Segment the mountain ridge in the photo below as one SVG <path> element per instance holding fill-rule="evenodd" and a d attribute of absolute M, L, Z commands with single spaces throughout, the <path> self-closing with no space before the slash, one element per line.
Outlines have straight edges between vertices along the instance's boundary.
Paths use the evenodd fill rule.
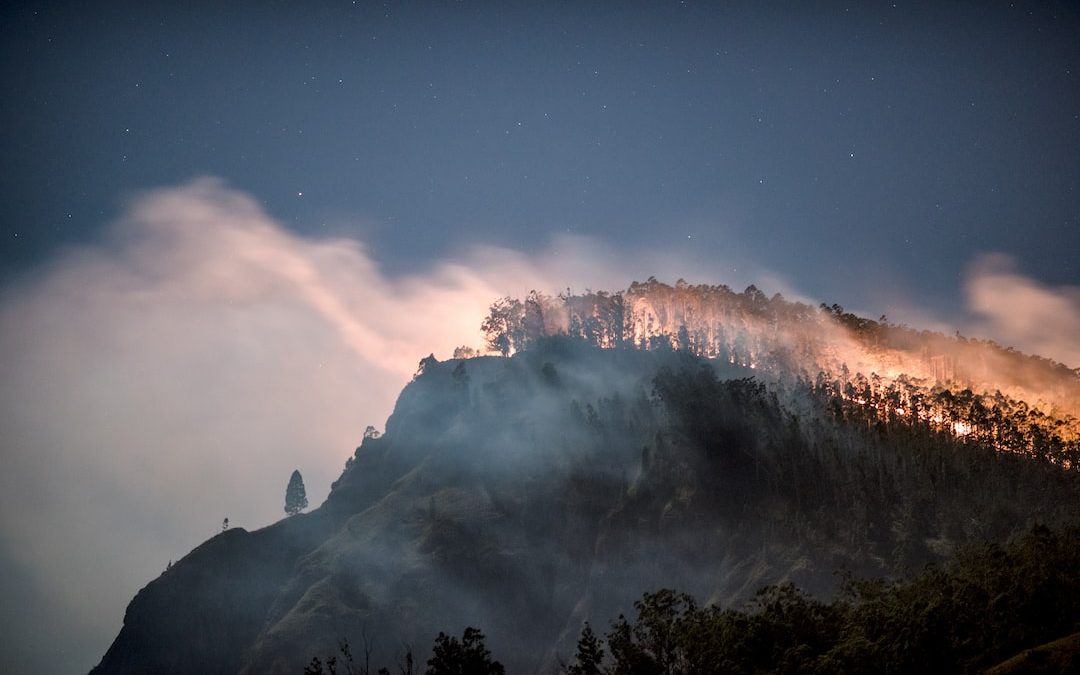
<path fill-rule="evenodd" d="M 705 358 L 686 348 L 662 331 L 634 344 L 600 346 L 581 329 L 581 335 L 534 335 L 511 358 L 425 359 L 414 381 L 405 387 L 381 437 L 365 438 L 320 508 L 253 532 L 222 533 L 194 551 L 135 596 L 119 636 L 93 673 L 154 672 L 296 673 L 314 653 L 329 653 L 338 638 L 372 640 L 379 662 L 390 662 L 403 643 L 422 648 L 439 631 L 481 624 L 511 672 L 548 672 L 569 653 L 582 621 L 605 621 L 621 612 L 646 589 L 677 586 L 722 606 L 736 603 L 766 584 L 791 581 L 823 597 L 834 591 L 836 568 L 870 576 L 895 575 L 943 559 L 965 541 L 1002 540 L 1034 522 L 1073 523 L 1080 515 L 1076 442 L 1043 413 L 1020 433 L 1031 452 L 1001 452 L 1002 420 L 956 431 L 981 394 L 956 399 L 951 388 L 938 386 L 925 415 L 917 414 L 912 395 L 935 391 L 922 385 L 899 391 L 857 373 L 836 380 L 804 368 L 794 377 L 781 366 L 807 356 L 769 349 L 763 332 L 740 343 L 752 360 L 742 363 L 737 352 Z M 202 644 L 198 663 L 181 658 L 181 644 Z M 488 330 L 489 341 L 513 347 L 506 333 Z M 1053 433 L 1035 444 L 1024 435 L 1045 427 Z M 238 569 L 261 583 L 234 586 Z M 812 307 L 807 321 L 834 321 Z M 169 605 L 177 595 L 191 602 Z M 911 411 L 897 414 L 898 401 Z"/>

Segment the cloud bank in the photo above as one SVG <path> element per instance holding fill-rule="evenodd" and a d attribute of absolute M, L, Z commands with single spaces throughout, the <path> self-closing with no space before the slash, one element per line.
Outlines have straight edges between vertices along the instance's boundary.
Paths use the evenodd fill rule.
<path fill-rule="evenodd" d="M 1056 360 L 1074 368 L 1080 367 L 1080 286 L 1049 287 L 1020 274 L 1014 259 L 1004 254 L 985 254 L 976 259 L 969 268 L 965 286 L 967 305 L 976 318 L 972 325 L 972 331 L 988 336 L 1004 345 Z"/>
<path fill-rule="evenodd" d="M 256 528 L 282 517 L 284 489 L 292 469 L 302 470 L 313 507 L 321 502 L 368 423 L 381 428 L 398 393 L 428 353 L 447 358 L 458 345 L 481 347 L 479 325 L 493 298 L 537 289 L 625 287 L 634 261 L 587 239 L 564 237 L 536 256 L 479 245 L 421 275 L 392 278 L 382 273 L 360 242 L 345 239 L 315 240 L 290 233 L 264 213 L 254 200 L 210 178 L 150 193 L 136 200 L 102 243 L 69 251 L 32 279 L 0 293 L 0 440 L 4 461 L 0 481 L 0 566 L 5 573 L 4 597 L 26 596 L 39 616 L 31 618 L 11 605 L 0 611 L 0 624 L 11 628 L 22 651 L 6 657 L 21 670 L 84 672 L 98 659 L 119 628 L 125 605 L 140 587 L 217 530 L 226 516 L 235 527 Z M 679 261 L 653 256 L 638 261 L 647 274 L 676 274 Z"/>

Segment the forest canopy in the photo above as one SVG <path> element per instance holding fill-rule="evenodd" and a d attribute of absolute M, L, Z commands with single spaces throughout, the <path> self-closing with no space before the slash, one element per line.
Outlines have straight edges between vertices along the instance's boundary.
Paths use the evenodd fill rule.
<path fill-rule="evenodd" d="M 882 419 L 905 420 L 910 424 L 925 424 L 957 436 L 967 436 L 1003 451 L 1055 458 L 1065 469 L 1074 466 L 1070 457 L 1080 439 L 1080 371 L 1040 357 L 1025 355 L 989 341 L 968 339 L 891 323 L 882 315 L 877 321 L 855 315 L 837 304 L 813 306 L 766 294 L 753 285 L 738 293 L 725 285 L 691 285 L 680 279 L 673 287 L 650 278 L 645 283 L 633 282 L 624 292 L 565 292 L 553 297 L 533 290 L 524 300 L 507 297 L 494 302 L 481 327 L 488 349 L 506 356 L 525 350 L 552 336 L 566 336 L 604 349 L 681 350 L 722 364 L 742 368 L 769 386 L 782 389 L 797 381 L 833 397 L 838 412 L 871 422 Z M 458 356 L 475 354 L 459 349 Z"/>

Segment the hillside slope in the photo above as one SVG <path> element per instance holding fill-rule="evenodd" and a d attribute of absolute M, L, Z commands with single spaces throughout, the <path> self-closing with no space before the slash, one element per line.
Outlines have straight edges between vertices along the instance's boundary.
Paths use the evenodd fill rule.
<path fill-rule="evenodd" d="M 466 624 L 484 628 L 490 647 L 511 673 L 545 672 L 571 653 L 583 620 L 602 623 L 626 610 L 643 591 L 666 586 L 681 588 L 708 602 L 735 603 L 768 583 L 791 581 L 816 594 L 829 595 L 841 567 L 860 575 L 898 575 L 948 557 L 958 543 L 1004 539 L 1037 521 L 1053 525 L 1080 521 L 1080 480 L 1058 460 L 999 452 L 973 435 L 955 435 L 931 421 L 898 418 L 806 381 L 765 377 L 750 368 L 669 349 L 600 349 L 577 339 L 548 337 L 512 357 L 425 362 L 419 376 L 403 390 L 383 437 L 365 440 L 321 507 L 256 532 L 228 531 L 207 542 L 142 590 L 131 604 L 122 630 L 94 673 L 299 673 L 314 654 L 333 653 L 338 639 L 372 646 L 372 664 L 389 664 L 409 644 L 421 659 L 438 631 L 459 633 Z"/>

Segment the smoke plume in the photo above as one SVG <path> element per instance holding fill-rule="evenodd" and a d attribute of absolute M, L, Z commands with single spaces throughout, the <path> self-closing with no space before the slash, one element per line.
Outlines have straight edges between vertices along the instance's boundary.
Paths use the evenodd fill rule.
<path fill-rule="evenodd" d="M 124 607 L 139 588 L 230 520 L 231 525 L 257 529 L 283 516 L 284 488 L 293 469 L 302 470 L 312 506 L 319 505 L 368 424 L 381 428 L 399 391 L 429 352 L 446 359 L 458 345 L 481 348 L 480 323 L 493 298 L 540 288 L 624 286 L 627 262 L 589 239 L 563 237 L 537 256 L 479 245 L 421 275 L 391 278 L 382 272 L 360 242 L 345 239 L 317 240 L 290 234 L 248 197 L 211 178 L 152 192 L 137 199 L 101 243 L 68 251 L 33 278 L 0 293 L 0 440 L 5 466 L 0 475 L 0 554 L 6 598 L 27 597 L 31 615 L 6 602 L 0 620 L 22 652 L 6 657 L 19 670 L 86 672 L 119 629 Z M 676 261 L 653 258 L 640 268 L 674 274 Z"/>
<path fill-rule="evenodd" d="M 965 288 L 970 311 L 978 317 L 973 326 L 974 330 L 992 337 L 1003 344 L 1031 353 L 1054 359 L 1074 368 L 1080 367 L 1080 286 L 1048 287 L 1017 272 L 1015 260 L 1004 254 L 986 254 L 978 258 L 970 267 Z"/>

